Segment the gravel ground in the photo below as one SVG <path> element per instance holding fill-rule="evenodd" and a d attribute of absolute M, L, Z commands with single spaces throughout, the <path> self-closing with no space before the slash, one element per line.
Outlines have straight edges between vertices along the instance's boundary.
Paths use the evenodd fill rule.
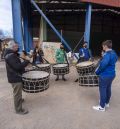
<path fill-rule="evenodd" d="M 78 75 L 74 67 L 72 65 L 70 74 L 66 76 L 67 81 L 65 82 L 61 81 L 55 82 L 55 76 L 51 74 L 50 81 L 50 85 L 49 89 L 43 92 L 34 94 L 27 93 L 23 92 L 23 96 L 25 99 L 25 103 L 22 105 L 25 107 L 29 110 L 29 114 L 25 115 L 21 115 L 15 114 L 13 106 L 13 102 L 12 91 L 11 85 L 7 82 L 4 62 L 0 62 L 0 129 L 120 129 L 120 74 L 120 62 L 117 63 L 117 76 L 113 83 L 112 92 L 112 97 L 110 105 L 110 108 L 105 111 L 107 112 L 97 112 L 92 109 L 92 106 L 98 104 L 99 95 L 98 92 L 98 87 L 82 87 L 77 85 L 79 84 L 74 82 Z"/>

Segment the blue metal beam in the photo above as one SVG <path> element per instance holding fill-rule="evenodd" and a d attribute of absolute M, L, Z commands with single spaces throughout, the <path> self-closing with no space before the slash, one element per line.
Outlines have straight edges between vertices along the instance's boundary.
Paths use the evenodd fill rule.
<path fill-rule="evenodd" d="M 13 24 L 13 35 L 14 39 L 18 44 L 21 52 L 23 49 L 23 45 L 22 30 L 22 26 L 21 11 L 21 2 L 20 1 L 22 0 L 12 0 L 12 10 Z"/>
<path fill-rule="evenodd" d="M 71 47 L 69 45 L 61 35 L 53 25 L 50 21 L 45 15 L 35 2 L 34 0 L 31 0 L 31 2 L 38 11 L 49 25 L 60 39 L 61 41 L 62 39 L 62 42 L 69 51 L 72 51 Z M 77 60 L 78 58 L 76 54 L 75 53 L 74 55 L 76 58 Z"/>
<path fill-rule="evenodd" d="M 84 37 L 84 41 L 87 41 L 88 43 L 88 48 L 89 46 L 90 40 L 90 36 L 91 22 L 91 16 L 92 6 L 93 5 L 89 4 L 87 6 L 86 16 L 85 23 L 85 30 Z"/>
<path fill-rule="evenodd" d="M 30 51 L 28 49 L 28 42 L 29 44 L 28 35 L 28 22 L 26 18 L 25 17 L 24 15 L 23 26 L 24 33 L 23 31 L 24 34 L 23 37 L 24 35 L 24 48 L 26 52 Z"/>
<path fill-rule="evenodd" d="M 71 48 L 61 35 L 53 25 L 50 21 L 45 15 L 35 2 L 34 0 L 31 0 L 31 2 L 34 6 L 39 12 L 45 20 L 50 26 L 57 35 L 62 41 L 63 43 L 69 51 L 73 51 L 72 50 Z"/>
<path fill-rule="evenodd" d="M 23 3 L 22 7 L 23 5 L 23 21 L 24 35 L 24 47 L 27 52 L 29 52 L 32 48 L 33 50 L 33 42 L 32 31 L 31 27 L 32 29 L 31 24 L 32 24 L 31 21 L 31 6 L 30 8 L 31 5 L 29 0 L 24 0 L 22 1 Z"/>

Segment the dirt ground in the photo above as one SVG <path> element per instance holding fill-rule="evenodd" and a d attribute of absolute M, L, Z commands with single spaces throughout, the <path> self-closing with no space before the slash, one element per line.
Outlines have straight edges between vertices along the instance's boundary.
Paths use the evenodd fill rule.
<path fill-rule="evenodd" d="M 74 82 L 74 80 L 78 77 L 75 67 L 71 67 L 71 69 L 70 74 L 66 76 L 67 80 L 66 82 L 61 81 L 61 80 L 57 82 L 55 80 L 55 76 L 51 74 L 50 81 L 50 85 L 49 89 L 43 92 L 34 94 L 27 93 L 23 92 L 23 96 L 26 102 L 22 105 L 25 107 L 29 110 L 29 114 L 25 115 L 21 115 L 15 114 L 13 103 L 12 89 L 11 85 L 7 82 L 5 67 L 4 62 L 0 62 L 0 129 L 120 129 L 120 62 L 117 63 L 117 76 L 113 83 L 112 92 L 112 97 L 110 105 L 110 108 L 105 111 L 107 112 L 98 112 L 93 110 L 91 106 L 98 104 L 99 95 L 98 92 L 98 87 L 82 87 L 78 85 L 79 84 Z"/>

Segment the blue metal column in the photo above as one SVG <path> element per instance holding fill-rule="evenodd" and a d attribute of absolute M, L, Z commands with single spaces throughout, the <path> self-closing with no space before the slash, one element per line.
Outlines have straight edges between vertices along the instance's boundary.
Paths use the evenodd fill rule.
<path fill-rule="evenodd" d="M 35 2 L 34 0 L 31 0 L 31 2 L 38 11 L 42 16 L 45 20 L 50 26 L 60 39 L 62 39 L 63 43 L 69 51 L 73 51 L 72 50 L 71 48 L 61 35 L 53 25 L 50 21 L 45 15 Z"/>
<path fill-rule="evenodd" d="M 35 2 L 34 0 L 31 0 L 31 2 L 41 15 L 49 25 L 60 39 L 62 40 L 62 42 L 69 51 L 72 51 L 71 47 L 69 45 L 61 35 L 50 21 L 45 15 Z M 75 53 L 74 55 L 76 58 L 77 60 L 78 58 L 76 54 Z"/>
<path fill-rule="evenodd" d="M 23 45 L 22 30 L 22 26 L 21 11 L 21 2 L 20 1 L 22 0 L 12 0 L 12 10 L 13 24 L 13 35 L 14 39 L 18 44 L 21 52 L 23 49 Z"/>
<path fill-rule="evenodd" d="M 32 48 L 33 50 L 33 43 L 32 30 L 31 15 L 31 5 L 29 0 L 24 0 L 22 1 L 23 3 L 22 7 L 23 5 L 23 21 L 24 35 L 24 43 L 25 51 L 29 52 Z"/>
<path fill-rule="evenodd" d="M 84 37 L 84 41 L 87 41 L 88 43 L 88 48 L 89 46 L 90 40 L 90 36 L 91 22 L 91 18 L 92 6 L 93 5 L 89 4 L 87 6 L 86 17 L 85 21 L 86 19 L 85 24 L 85 30 Z"/>

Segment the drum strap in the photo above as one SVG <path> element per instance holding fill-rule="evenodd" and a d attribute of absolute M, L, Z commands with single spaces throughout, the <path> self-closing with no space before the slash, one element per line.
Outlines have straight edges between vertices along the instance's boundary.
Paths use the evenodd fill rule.
<path fill-rule="evenodd" d="M 50 62 L 43 57 L 42 57 L 45 62 L 46 60 L 46 63 L 50 64 Z"/>

